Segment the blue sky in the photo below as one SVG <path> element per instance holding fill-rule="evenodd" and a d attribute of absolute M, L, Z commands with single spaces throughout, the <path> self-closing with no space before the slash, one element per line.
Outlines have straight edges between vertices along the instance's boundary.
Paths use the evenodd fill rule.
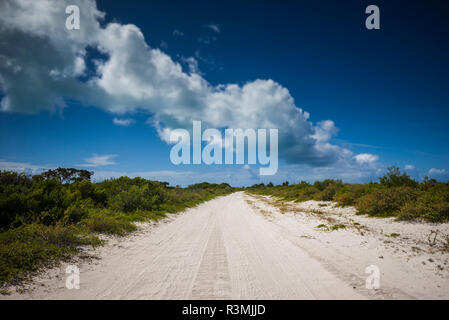
<path fill-rule="evenodd" d="M 449 27 L 446 22 L 447 4 L 437 1 L 410 3 L 399 1 L 351 1 L 241 2 L 105 1 L 74 1 L 81 9 L 81 30 L 76 34 L 64 29 L 65 3 L 60 1 L 49 7 L 16 6 L 13 0 L 4 1 L 0 13 L 0 36 L 0 95 L 2 102 L 0 117 L 0 168 L 30 171 L 59 166 L 85 168 L 96 172 L 96 179 L 122 175 L 141 176 L 183 185 L 204 180 L 242 185 L 271 181 L 275 182 L 340 178 L 354 183 L 377 178 L 390 164 L 399 166 L 418 179 L 426 175 L 447 181 L 449 177 L 449 131 L 446 126 L 449 116 L 449 44 Z M 216 166 L 194 165 L 175 166 L 169 161 L 170 146 L 164 139 L 162 130 L 187 127 L 193 116 L 213 127 L 270 123 L 280 127 L 280 168 L 275 176 L 259 177 L 255 166 L 230 165 Z M 380 30 L 366 30 L 365 25 L 365 7 L 376 3 L 380 9 Z M 226 111 L 213 111 L 222 104 L 221 95 L 226 95 Z M 321 141 L 314 141 L 318 131 L 325 136 Z M 180 92 L 179 96 L 168 99 L 172 92 Z M 236 89 L 219 89 L 234 84 Z M 255 114 L 258 122 L 248 121 Z M 256 97 L 250 102 L 244 97 Z"/>

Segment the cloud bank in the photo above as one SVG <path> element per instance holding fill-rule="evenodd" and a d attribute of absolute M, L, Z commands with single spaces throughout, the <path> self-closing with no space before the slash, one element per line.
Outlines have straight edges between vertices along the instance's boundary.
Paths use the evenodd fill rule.
<path fill-rule="evenodd" d="M 36 165 L 26 162 L 21 162 L 9 161 L 0 159 L 0 170 L 15 171 L 24 172 L 34 174 L 39 173 L 46 170 L 50 169 L 53 167 L 46 165 Z"/>
<path fill-rule="evenodd" d="M 333 121 L 327 120 L 314 124 L 309 119 L 309 113 L 298 107 L 288 89 L 270 79 L 249 81 L 243 85 L 231 84 L 212 85 L 202 76 L 197 67 L 184 71 L 182 66 L 161 50 L 149 46 L 139 28 L 131 24 L 110 23 L 105 25 L 100 23 L 106 14 L 98 10 L 94 0 L 61 1 L 31 0 L 3 0 L 0 4 L 0 111 L 33 114 L 45 110 L 61 112 L 66 106 L 67 101 L 72 100 L 101 108 L 118 116 L 129 114 L 137 111 L 146 112 L 150 115 L 149 123 L 155 127 L 161 139 L 168 142 L 170 131 L 179 128 L 191 128 L 193 120 L 201 120 L 204 127 L 223 128 L 279 128 L 279 156 L 288 163 L 315 166 L 326 166 L 344 161 L 361 164 L 375 162 L 377 156 L 360 155 L 353 157 L 351 151 L 331 143 L 331 139 L 338 131 Z M 66 30 L 65 25 L 65 7 L 70 4 L 79 5 L 81 16 L 80 30 Z M 89 50 L 96 52 L 105 59 L 89 57 Z M 218 25 L 208 25 L 215 33 L 220 31 Z M 117 125 L 127 125 L 117 119 Z M 173 35 L 182 35 L 179 31 Z"/>

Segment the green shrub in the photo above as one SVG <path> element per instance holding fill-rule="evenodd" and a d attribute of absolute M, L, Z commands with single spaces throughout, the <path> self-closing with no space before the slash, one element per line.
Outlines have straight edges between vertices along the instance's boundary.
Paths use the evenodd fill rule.
<path fill-rule="evenodd" d="M 331 201 L 333 200 L 335 195 L 339 190 L 343 188 L 342 184 L 337 184 L 331 183 L 333 184 L 328 184 L 322 191 L 316 194 L 315 193 L 314 199 L 316 200 L 327 201 Z"/>
<path fill-rule="evenodd" d="M 122 214 L 105 209 L 95 210 L 96 209 L 89 211 L 89 216 L 85 219 L 80 222 L 80 226 L 92 232 L 97 233 L 113 234 L 120 235 L 124 235 L 132 231 L 136 230 L 137 227 L 128 219 Z"/>
<path fill-rule="evenodd" d="M 11 229 L 0 234 L 0 287 L 7 282 L 14 283 L 23 279 L 31 272 L 37 271 L 43 267 L 47 267 L 56 263 L 60 260 L 68 258 L 72 254 L 77 252 L 77 246 L 82 245 L 91 245 L 95 246 L 100 244 L 100 240 L 96 237 L 87 234 L 72 226 L 61 226 L 63 225 L 48 226 L 34 223 L 32 224 L 24 225 L 16 229 Z"/>
<path fill-rule="evenodd" d="M 337 202 L 338 206 L 352 206 L 355 204 L 355 200 L 361 197 L 366 191 L 366 189 L 364 185 L 345 185 L 344 187 L 340 189 L 335 193 L 334 198 L 333 200 Z"/>
<path fill-rule="evenodd" d="M 446 195 L 442 193 L 436 193 L 429 191 L 431 192 L 426 192 L 416 199 L 416 201 L 406 203 L 400 210 L 398 218 L 401 220 L 408 220 L 423 219 L 432 222 L 442 222 L 449 221 L 449 202 Z"/>
<path fill-rule="evenodd" d="M 86 201 L 81 201 L 74 204 L 70 206 L 65 210 L 64 215 L 63 222 L 66 224 L 72 224 L 77 223 L 84 219 L 88 217 L 90 208 L 93 208 L 92 200 L 84 200 Z"/>
<path fill-rule="evenodd" d="M 130 213 L 124 213 L 122 214 L 122 218 L 131 222 L 133 222 L 137 221 L 142 222 L 150 220 L 156 221 L 166 217 L 166 213 L 163 211 L 151 211 L 141 210 L 139 209 L 134 212 Z M 171 211 L 174 212 L 176 211 Z"/>
<path fill-rule="evenodd" d="M 342 206 L 342 207 L 346 206 L 350 206 L 354 205 L 357 196 L 355 193 L 347 192 L 342 192 L 344 193 L 340 193 L 334 196 L 334 200 L 337 202 L 338 206 Z"/>
<path fill-rule="evenodd" d="M 367 194 L 356 200 L 356 207 L 360 214 L 367 214 L 373 216 L 390 216 L 397 215 L 402 206 L 408 202 L 415 200 L 419 193 L 416 189 L 409 187 L 391 187 L 393 188 L 380 189 Z"/>
<path fill-rule="evenodd" d="M 337 225 L 332 225 L 330 228 L 331 231 L 333 231 L 341 229 L 345 229 L 347 227 L 343 224 L 335 224 Z"/>
<path fill-rule="evenodd" d="M 306 187 L 298 192 L 295 200 L 302 201 L 311 200 L 315 194 L 317 194 L 319 191 L 320 190 L 312 186 L 308 187 Z"/>
<path fill-rule="evenodd" d="M 387 187 L 398 187 L 402 186 L 415 187 L 419 184 L 418 183 L 412 179 L 405 172 L 401 173 L 399 168 L 394 166 L 393 166 L 389 168 L 388 168 L 386 173 L 383 177 L 379 178 L 380 184 Z"/>

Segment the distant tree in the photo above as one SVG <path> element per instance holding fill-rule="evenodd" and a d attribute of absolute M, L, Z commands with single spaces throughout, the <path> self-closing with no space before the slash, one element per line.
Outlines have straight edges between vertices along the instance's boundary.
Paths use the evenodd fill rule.
<path fill-rule="evenodd" d="M 383 177 L 379 178 L 380 184 L 388 187 L 407 186 L 416 186 L 418 183 L 414 180 L 410 178 L 410 176 L 405 173 L 401 173 L 399 168 L 395 166 L 391 166 L 393 167 L 389 167 L 387 172 Z"/>
<path fill-rule="evenodd" d="M 302 180 L 296 185 L 301 188 L 310 187 L 311 185 L 311 184 L 305 181 Z"/>
<path fill-rule="evenodd" d="M 437 182 L 437 180 L 433 178 L 429 178 L 428 176 L 424 176 L 423 181 L 422 183 L 426 185 L 432 184 L 436 184 Z"/>
<path fill-rule="evenodd" d="M 271 182 L 270 181 L 267 185 L 267 187 L 273 187 L 273 183 Z"/>
<path fill-rule="evenodd" d="M 15 185 L 20 185 L 26 187 L 30 187 L 32 183 L 32 181 L 29 176 L 23 173 L 14 172 L 10 171 L 0 171 L 0 185 L 3 186 L 14 184 Z"/>
<path fill-rule="evenodd" d="M 93 171 L 74 169 L 76 168 L 59 168 L 47 171 L 42 173 L 42 177 L 45 179 L 58 179 L 62 183 L 71 183 L 79 181 L 88 180 L 90 181 L 91 177 L 93 175 Z"/>
<path fill-rule="evenodd" d="M 265 187 L 264 183 L 259 183 L 261 184 L 255 184 L 249 187 L 250 188 Z"/>
<path fill-rule="evenodd" d="M 288 183 L 290 182 L 286 181 L 282 183 L 282 186 L 287 186 L 290 184 Z"/>

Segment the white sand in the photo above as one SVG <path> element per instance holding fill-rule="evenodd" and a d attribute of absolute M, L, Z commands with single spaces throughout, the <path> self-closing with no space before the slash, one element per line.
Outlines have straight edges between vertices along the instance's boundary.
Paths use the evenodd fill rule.
<path fill-rule="evenodd" d="M 442 234 L 449 234 L 449 224 L 434 225 L 397 222 L 387 219 L 377 219 L 355 216 L 352 208 L 333 208 L 333 204 L 313 201 L 276 208 L 272 200 L 265 197 L 253 197 L 240 192 L 213 200 L 156 224 L 142 224 L 139 232 L 129 237 L 110 239 L 107 245 L 93 252 L 99 258 L 91 261 L 81 260 L 76 262 L 80 269 L 80 290 L 70 290 L 65 287 L 65 264 L 58 268 L 53 269 L 34 279 L 33 283 L 25 293 L 12 292 L 11 296 L 0 296 L 0 299 L 367 299 L 421 299 L 432 298 L 449 299 L 448 253 L 443 251 Z M 380 270 L 380 289 L 365 289 L 365 267 L 376 264 Z M 347 228 L 334 231 L 325 231 L 315 228 L 320 224 L 332 225 L 345 223 Z M 429 245 L 427 237 L 431 230 L 439 230 L 435 244 Z M 309 210 L 320 210 L 328 213 L 310 213 Z M 392 233 L 400 233 L 396 238 L 385 236 Z M 354 222 L 361 224 L 351 228 Z"/>

